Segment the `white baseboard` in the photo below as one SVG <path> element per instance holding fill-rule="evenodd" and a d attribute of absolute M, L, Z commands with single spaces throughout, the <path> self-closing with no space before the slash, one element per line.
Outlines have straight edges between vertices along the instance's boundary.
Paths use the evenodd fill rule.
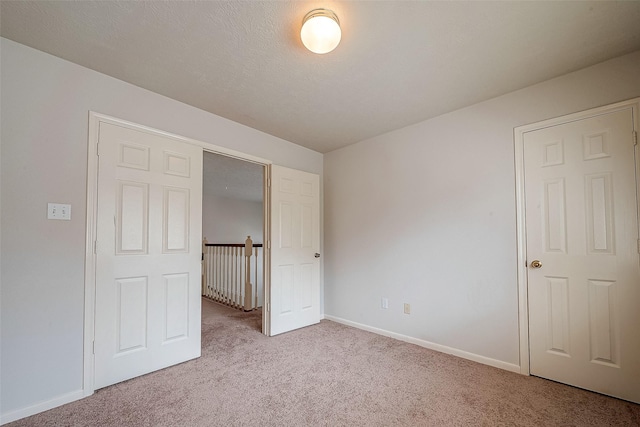
<path fill-rule="evenodd" d="M 0 425 L 6 424 L 29 416 L 34 415 L 83 398 L 87 396 L 82 389 L 77 391 L 71 392 L 37 404 L 3 414 L 0 414 Z"/>
<path fill-rule="evenodd" d="M 450 347 L 415 338 L 378 328 L 348 320 L 330 315 L 324 314 L 323 318 L 329 320 L 359 329 L 396 339 L 436 351 L 452 355 L 494 367 L 517 373 L 522 373 L 519 365 L 509 363 L 468 352 Z"/>

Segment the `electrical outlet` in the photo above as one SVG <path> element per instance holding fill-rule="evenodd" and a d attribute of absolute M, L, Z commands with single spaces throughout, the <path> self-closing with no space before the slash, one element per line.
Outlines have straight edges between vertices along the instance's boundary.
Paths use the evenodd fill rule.
<path fill-rule="evenodd" d="M 404 303 L 404 314 L 410 314 L 410 304 L 406 303 Z"/>
<path fill-rule="evenodd" d="M 381 308 L 384 309 L 388 309 L 388 298 L 382 298 L 381 301 Z"/>

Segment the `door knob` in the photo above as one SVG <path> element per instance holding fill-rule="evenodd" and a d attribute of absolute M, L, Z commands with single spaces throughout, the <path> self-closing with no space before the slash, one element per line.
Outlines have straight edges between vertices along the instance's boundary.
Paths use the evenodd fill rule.
<path fill-rule="evenodd" d="M 530 263 L 531 268 L 537 269 L 542 267 L 542 265 L 541 261 L 537 260 L 535 260 Z"/>
<path fill-rule="evenodd" d="M 320 254 L 319 253 L 315 253 L 314 257 L 315 255 L 315 258 L 319 258 L 320 256 Z"/>

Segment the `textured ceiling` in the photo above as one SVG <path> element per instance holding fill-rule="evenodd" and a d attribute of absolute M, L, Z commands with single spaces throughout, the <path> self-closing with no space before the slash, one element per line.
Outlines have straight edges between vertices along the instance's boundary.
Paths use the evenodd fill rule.
<path fill-rule="evenodd" d="M 2 36 L 323 153 L 639 49 L 640 49 L 640 2 L 540 2 L 314 1 L 189 1 L 115 2 L 1 1 L 0 6 Z M 304 14 L 315 7 L 329 7 L 338 14 L 343 30 L 342 42 L 334 52 L 315 56 L 304 48 L 298 36 Z"/>
<path fill-rule="evenodd" d="M 263 202 L 263 178 L 264 166 L 245 161 L 205 151 L 203 161 L 203 175 L 204 197 L 214 196 L 245 200 L 255 202 Z"/>

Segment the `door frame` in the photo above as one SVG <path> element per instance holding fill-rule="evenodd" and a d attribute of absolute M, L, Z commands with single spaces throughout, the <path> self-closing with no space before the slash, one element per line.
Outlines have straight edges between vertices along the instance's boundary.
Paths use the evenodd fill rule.
<path fill-rule="evenodd" d="M 270 209 L 269 187 L 271 175 L 271 167 L 272 161 L 223 147 L 211 144 L 163 131 L 89 110 L 87 170 L 86 227 L 85 253 L 84 296 L 83 388 L 81 396 L 86 397 L 92 395 L 95 390 L 94 382 L 95 364 L 93 349 L 95 336 L 96 252 L 98 184 L 98 157 L 99 127 L 100 123 L 107 123 L 151 134 L 169 138 L 201 147 L 202 152 L 206 151 L 258 164 L 264 166 L 265 179 L 263 180 L 264 194 L 264 207 L 265 211 L 263 231 L 263 241 L 268 243 L 264 246 L 263 254 L 264 272 L 264 306 L 270 301 L 270 279 L 268 263 L 270 259 L 270 223 L 267 213 Z M 263 309 L 263 332 L 269 336 L 268 323 L 264 322 L 268 311 Z"/>
<path fill-rule="evenodd" d="M 524 137 L 526 133 L 550 127 L 610 113 L 623 110 L 632 109 L 633 127 L 637 139 L 637 133 L 640 126 L 639 116 L 640 106 L 640 97 L 579 112 L 514 128 L 516 191 L 516 221 L 517 255 L 518 316 L 519 334 L 520 374 L 530 375 L 529 319 L 528 302 L 528 288 L 526 240 L 525 190 L 524 167 Z M 636 148 L 636 182 L 639 194 L 637 198 L 638 206 L 638 212 L 640 213 L 640 161 L 638 157 L 638 148 Z"/>

